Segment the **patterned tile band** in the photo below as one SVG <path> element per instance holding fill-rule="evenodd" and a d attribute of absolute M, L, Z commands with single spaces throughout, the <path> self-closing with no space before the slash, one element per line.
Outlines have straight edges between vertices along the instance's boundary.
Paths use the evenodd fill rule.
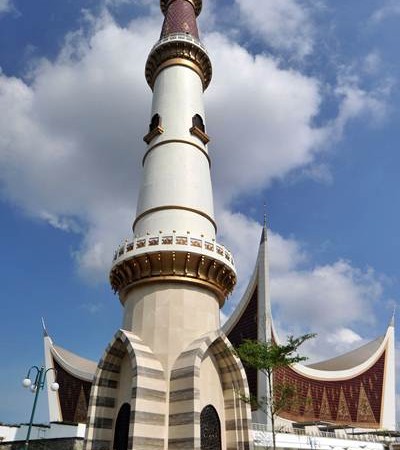
<path fill-rule="evenodd" d="M 186 0 L 189 2 L 193 5 L 195 12 L 195 13 L 197 17 L 200 13 L 202 9 L 202 0 Z M 165 16 L 167 12 L 167 10 L 170 6 L 175 0 L 160 0 L 160 6 L 162 11 Z"/>
<path fill-rule="evenodd" d="M 274 384 L 278 385 L 283 383 L 293 385 L 298 395 L 298 399 L 292 406 L 281 412 L 282 417 L 292 420 L 318 420 L 329 421 L 367 428 L 379 428 L 381 416 L 381 402 L 384 378 L 385 352 L 376 361 L 371 367 L 361 374 L 349 379 L 333 381 L 327 380 L 316 380 L 304 376 L 289 368 L 284 368 L 277 370 L 274 376 Z"/>
<path fill-rule="evenodd" d="M 199 35 L 196 20 L 196 15 L 192 4 L 186 0 L 175 0 L 168 6 L 161 33 L 161 38 L 174 33 L 186 33 L 191 35 L 198 39 Z"/>

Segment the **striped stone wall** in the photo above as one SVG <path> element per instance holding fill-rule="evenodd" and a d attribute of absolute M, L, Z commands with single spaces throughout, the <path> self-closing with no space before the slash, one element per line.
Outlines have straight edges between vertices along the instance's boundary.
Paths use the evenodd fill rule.
<path fill-rule="evenodd" d="M 89 407 L 87 428 L 85 442 L 85 450 L 112 450 L 113 438 L 113 432 L 118 411 L 116 411 L 122 358 L 128 353 L 131 361 L 133 374 L 132 383 L 131 412 L 129 434 L 129 449 L 164 449 L 166 438 L 166 387 L 164 371 L 148 346 L 144 345 L 140 338 L 132 333 L 121 329 L 116 334 L 106 350 L 98 366 L 91 392 Z"/>
<path fill-rule="evenodd" d="M 193 342 L 178 358 L 171 372 L 170 378 L 169 411 L 169 429 L 168 450 L 187 449 L 200 450 L 200 415 L 201 411 L 200 396 L 200 371 L 202 359 L 208 350 L 216 359 L 221 376 L 224 399 L 225 415 L 225 423 L 221 423 L 222 432 L 225 432 L 227 450 L 244 450 L 253 449 L 251 429 L 251 414 L 249 405 L 241 400 L 242 396 L 248 396 L 249 392 L 244 369 L 240 361 L 232 352 L 231 345 L 225 335 L 221 332 L 212 332 Z"/>

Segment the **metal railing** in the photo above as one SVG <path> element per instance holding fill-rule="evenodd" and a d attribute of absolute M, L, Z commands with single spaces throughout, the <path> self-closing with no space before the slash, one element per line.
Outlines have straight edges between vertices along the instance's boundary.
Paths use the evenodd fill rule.
<path fill-rule="evenodd" d="M 172 33 L 162 38 L 153 46 L 151 51 L 155 50 L 157 48 L 165 43 L 169 42 L 178 41 L 184 41 L 189 42 L 195 45 L 200 48 L 207 54 L 207 51 L 205 47 L 199 40 L 195 38 L 191 35 L 186 33 Z"/>
<path fill-rule="evenodd" d="M 214 253 L 219 259 L 223 258 L 234 268 L 234 259 L 232 253 L 224 246 L 218 243 L 213 239 L 210 241 L 201 236 L 202 237 L 193 236 L 188 233 L 185 234 L 173 232 L 166 234 L 160 232 L 158 236 L 150 235 L 143 237 L 135 238 L 130 241 L 126 240 L 123 244 L 119 246 L 114 255 L 113 262 L 114 263 L 125 255 L 132 253 L 135 251 L 146 251 L 159 250 L 160 245 L 165 251 L 169 247 L 174 250 L 178 250 L 182 247 L 182 251 L 205 251 L 205 253 Z"/>
<path fill-rule="evenodd" d="M 389 431 L 387 436 L 380 436 L 373 433 L 373 432 L 365 434 L 357 434 L 349 433 L 339 428 L 340 432 L 329 432 L 318 430 L 309 431 L 303 428 L 300 429 L 287 426 L 278 426 L 275 433 L 292 434 L 300 436 L 317 437 L 352 440 L 357 441 L 364 441 L 376 443 L 399 442 L 399 438 L 391 436 Z M 252 424 L 253 431 L 268 432 L 272 432 L 271 427 L 264 424 L 256 423 Z"/>

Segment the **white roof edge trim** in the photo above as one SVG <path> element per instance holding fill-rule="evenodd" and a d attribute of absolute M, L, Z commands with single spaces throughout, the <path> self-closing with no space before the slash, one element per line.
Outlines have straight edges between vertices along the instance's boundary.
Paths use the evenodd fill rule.
<path fill-rule="evenodd" d="M 294 364 L 291 368 L 299 374 L 318 380 L 333 380 L 337 381 L 350 379 L 364 372 L 374 365 L 387 347 L 389 336 L 388 332 L 386 332 L 384 339 L 374 354 L 362 363 L 349 369 L 339 370 L 326 370 L 314 369 L 301 364 Z"/>
<path fill-rule="evenodd" d="M 58 348 L 52 343 L 50 350 L 52 355 L 57 362 L 64 369 L 69 373 L 74 376 L 80 379 L 85 381 L 92 382 L 94 377 L 97 366 L 95 362 L 84 358 L 60 347 Z M 60 354 L 60 350 L 70 353 L 75 357 L 81 360 L 86 361 L 91 365 L 95 365 L 94 371 L 90 370 L 79 368 L 74 365 L 69 361 L 64 356 Z"/>

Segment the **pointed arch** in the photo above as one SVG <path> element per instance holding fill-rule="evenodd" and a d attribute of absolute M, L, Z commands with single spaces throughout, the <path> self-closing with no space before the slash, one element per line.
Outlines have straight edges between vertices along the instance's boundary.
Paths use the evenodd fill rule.
<path fill-rule="evenodd" d="M 251 429 L 251 413 L 249 405 L 242 401 L 242 395 L 248 396 L 249 392 L 245 373 L 242 363 L 234 354 L 230 343 L 222 331 L 214 331 L 196 340 L 178 357 L 171 371 L 170 384 L 169 437 L 168 446 L 172 448 L 178 444 L 196 450 L 201 450 L 200 420 L 201 414 L 200 391 L 200 376 L 201 364 L 206 353 L 210 352 L 217 363 L 220 376 L 224 403 L 224 421 L 221 425 L 221 432 L 224 436 L 226 448 L 253 448 Z M 183 431 L 185 435 L 184 439 L 177 436 L 182 436 Z"/>
<path fill-rule="evenodd" d="M 118 395 L 121 389 L 120 382 L 120 376 L 123 358 L 127 355 L 129 359 L 132 372 L 132 379 L 129 394 L 130 421 L 128 439 L 128 449 L 136 444 L 145 445 L 150 442 L 163 448 L 165 440 L 162 436 L 166 418 L 166 386 L 164 370 L 148 346 L 137 336 L 125 330 L 120 329 L 111 341 L 98 365 L 91 391 L 85 440 L 85 450 L 112 450 L 113 434 L 118 414 Z M 152 432 L 142 426 L 150 421 L 152 425 Z M 152 389 L 144 388 L 149 384 L 150 378 Z"/>

